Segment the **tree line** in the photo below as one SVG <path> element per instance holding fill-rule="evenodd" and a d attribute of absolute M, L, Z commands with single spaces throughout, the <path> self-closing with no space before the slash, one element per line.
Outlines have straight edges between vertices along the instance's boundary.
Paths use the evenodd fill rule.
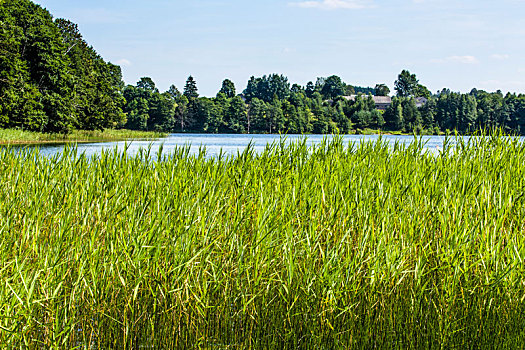
<path fill-rule="evenodd" d="M 0 128 L 17 128 L 34 131 L 67 133 L 74 129 L 94 130 L 120 126 L 126 119 L 123 108 L 126 103 L 121 92 L 124 86 L 120 67 L 104 61 L 82 37 L 76 24 L 64 19 L 54 19 L 48 11 L 28 0 L 3 0 L 0 4 Z"/>
<path fill-rule="evenodd" d="M 76 25 L 66 19 L 54 19 L 48 11 L 28 0 L 3 0 L 0 9 L 0 127 L 66 133 L 74 129 L 126 128 L 130 129 L 173 132 L 235 133 L 351 133 L 358 129 L 375 129 L 433 134 L 450 130 L 466 133 L 480 129 L 499 127 L 511 133 L 525 134 L 525 95 L 491 93 L 475 89 L 465 94 L 444 89 L 433 94 L 409 71 L 403 69 L 395 82 L 395 96 L 386 110 L 378 110 L 372 96 L 388 96 L 391 92 L 385 84 L 377 84 L 374 88 L 354 86 L 346 83 L 338 76 L 321 77 L 304 85 L 291 84 L 286 76 L 279 74 L 251 77 L 242 91 L 237 91 L 234 83 L 226 78 L 215 97 L 203 97 L 199 95 L 197 81 L 190 75 L 181 92 L 174 84 L 166 92 L 160 92 L 151 78 L 143 77 L 134 85 L 125 86 L 119 66 L 106 62 L 83 38 Z"/>
<path fill-rule="evenodd" d="M 182 93 L 173 85 L 165 93 L 160 93 L 151 78 L 142 78 L 135 86 L 129 85 L 122 90 L 126 101 L 125 110 L 127 117 L 126 128 L 145 130 L 160 130 L 174 132 L 237 133 L 350 133 L 358 129 L 381 129 L 387 131 L 397 131 L 433 134 L 456 130 L 463 134 L 482 129 L 501 128 L 510 133 L 525 134 L 525 95 L 504 94 L 500 91 L 492 93 L 474 89 L 465 94 L 444 89 L 433 94 L 417 80 L 416 75 L 404 70 L 395 82 L 396 95 L 387 110 L 378 110 L 372 96 L 387 96 L 390 92 L 385 84 L 379 84 L 349 99 L 349 89 L 365 89 L 348 85 L 338 77 L 318 78 L 315 84 L 311 81 L 304 87 L 297 84 L 290 85 L 286 76 L 275 74 L 256 78 L 251 77 L 242 93 L 238 94 L 232 81 L 226 78 L 216 96 L 212 98 L 199 96 L 196 82 L 192 76 L 188 77 Z"/>

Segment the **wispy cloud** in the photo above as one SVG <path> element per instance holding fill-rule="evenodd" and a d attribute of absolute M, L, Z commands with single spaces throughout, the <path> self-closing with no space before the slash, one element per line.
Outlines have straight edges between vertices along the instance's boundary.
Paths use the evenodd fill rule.
<path fill-rule="evenodd" d="M 478 59 L 474 56 L 467 55 L 463 56 L 459 56 L 455 55 L 454 56 L 450 56 L 445 58 L 439 59 L 433 59 L 429 62 L 434 63 L 452 63 L 471 64 L 475 64 L 479 63 Z"/>
<path fill-rule="evenodd" d="M 316 8 L 325 10 L 346 9 L 361 9 L 374 7 L 374 4 L 372 0 L 322 0 L 320 1 L 309 1 L 293 2 L 288 4 L 291 6 L 306 8 Z"/>
<path fill-rule="evenodd" d="M 498 60 L 505 60 L 510 58 L 511 57 L 507 54 L 495 54 L 491 55 L 491 58 Z"/>
<path fill-rule="evenodd" d="M 131 61 L 130 61 L 127 59 L 123 58 L 117 61 L 116 62 L 117 65 L 124 66 L 128 67 L 132 65 Z"/>

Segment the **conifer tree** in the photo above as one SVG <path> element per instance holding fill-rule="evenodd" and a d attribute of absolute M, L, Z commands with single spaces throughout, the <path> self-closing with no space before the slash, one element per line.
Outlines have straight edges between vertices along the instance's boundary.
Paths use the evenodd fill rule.
<path fill-rule="evenodd" d="M 195 99 L 199 97 L 198 91 L 197 87 L 196 82 L 192 76 L 190 75 L 187 79 L 184 89 L 184 96 L 185 96 L 189 99 Z"/>

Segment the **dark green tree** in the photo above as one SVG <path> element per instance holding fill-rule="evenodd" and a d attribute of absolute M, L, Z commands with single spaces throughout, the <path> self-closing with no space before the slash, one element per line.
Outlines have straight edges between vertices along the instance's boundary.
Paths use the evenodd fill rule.
<path fill-rule="evenodd" d="M 358 128 L 363 129 L 368 127 L 372 120 L 372 112 L 371 112 L 367 110 L 360 110 L 355 113 L 354 116 L 355 123 Z"/>
<path fill-rule="evenodd" d="M 351 85 L 349 85 L 345 84 L 345 88 L 344 95 L 347 96 L 355 95 L 356 93 L 356 92 L 355 88 Z"/>
<path fill-rule="evenodd" d="M 282 103 L 279 99 L 275 98 L 268 106 L 267 112 L 268 116 L 268 127 L 269 125 L 268 132 L 271 133 L 282 133 L 285 129 L 285 124 L 284 115 L 282 109 Z"/>
<path fill-rule="evenodd" d="M 231 80 L 227 79 L 226 79 L 222 82 L 222 86 L 219 92 L 219 93 L 223 93 L 227 98 L 231 98 L 235 97 L 236 93 L 235 85 L 234 84 Z"/>
<path fill-rule="evenodd" d="M 418 81 L 415 74 L 411 74 L 408 70 L 404 70 L 398 75 L 398 79 L 395 82 L 395 89 L 397 93 L 397 96 L 402 97 L 406 97 L 413 96 L 416 94 L 418 87 Z"/>
<path fill-rule="evenodd" d="M 395 97 L 397 98 L 393 98 L 392 103 L 387 109 L 385 113 L 385 119 L 386 125 L 389 129 L 394 130 L 404 130 L 404 123 L 403 108 L 402 104 L 403 98 L 399 98 Z"/>
<path fill-rule="evenodd" d="M 80 33 L 76 24 L 64 19 L 58 19 L 54 22 L 59 29 L 66 47 L 65 55 L 69 58 L 69 68 L 72 75 L 72 105 L 76 128 L 91 130 L 122 126 L 124 119 L 122 108 L 125 102 L 121 94 L 123 85 L 120 67 L 106 62 L 98 55 L 94 49 L 85 42 Z"/>
<path fill-rule="evenodd" d="M 149 77 L 142 77 L 136 85 L 138 87 L 136 88 L 142 89 L 151 93 L 158 92 L 158 90 L 153 80 Z"/>
<path fill-rule="evenodd" d="M 252 125 L 252 129 L 254 132 L 258 132 L 262 133 L 266 132 L 269 128 L 269 124 L 267 110 L 268 108 L 265 102 L 256 98 L 254 98 L 251 102 L 249 106 L 248 114 Z"/>
<path fill-rule="evenodd" d="M 272 101 L 275 97 L 280 100 L 286 99 L 290 93 L 290 85 L 288 81 L 288 78 L 282 75 L 274 74 L 268 76 L 264 76 L 260 78 L 251 77 L 248 83 L 247 87 L 244 91 L 244 95 L 248 103 L 254 98 L 257 98 L 268 103 Z"/>
<path fill-rule="evenodd" d="M 258 88 L 261 79 L 260 78 L 256 78 L 253 76 L 251 76 L 247 84 L 247 86 L 243 93 L 244 96 L 249 103 L 253 98 L 258 98 L 257 96 L 259 95 Z"/>
<path fill-rule="evenodd" d="M 54 21 L 49 12 L 28 0 L 3 0 L 0 9 L 0 126 L 18 128 L 38 131 L 67 133 L 75 128 L 90 129 L 99 129 L 121 126 L 125 120 L 122 110 L 124 102 L 121 93 L 123 86 L 120 68 L 104 61 L 83 39 L 76 24 L 64 19 Z"/>
<path fill-rule="evenodd" d="M 416 105 L 415 100 L 412 96 L 408 98 L 402 98 L 401 101 L 403 116 L 404 126 L 406 130 L 412 132 L 421 130 L 423 122 L 422 121 L 421 114 Z"/>
<path fill-rule="evenodd" d="M 335 75 L 332 75 L 325 80 L 321 90 L 321 93 L 325 99 L 333 99 L 339 96 L 345 95 L 344 94 L 344 85 L 340 77 Z"/>
<path fill-rule="evenodd" d="M 74 128 L 76 116 L 72 107 L 72 75 L 68 69 L 69 59 L 66 54 L 67 48 L 59 29 L 55 24 L 49 12 L 28 0 L 4 0 L 0 7 L 0 17 L 2 24 L 0 31 L 0 101 L 3 125 L 11 128 L 17 124 L 23 128 L 41 131 L 67 133 Z M 20 110 L 29 115 L 21 115 Z"/>
<path fill-rule="evenodd" d="M 373 126 L 378 128 L 381 129 L 385 126 L 386 123 L 384 119 L 384 111 L 381 111 L 376 109 L 372 111 L 372 120 Z"/>
<path fill-rule="evenodd" d="M 210 100 L 210 103 L 208 107 L 208 114 L 207 118 L 206 123 L 203 129 L 204 132 L 215 133 L 223 132 L 226 130 L 224 122 L 224 110 L 229 104 L 228 100 L 223 93 L 218 93 L 214 101 Z"/>
<path fill-rule="evenodd" d="M 231 132 L 236 133 L 243 133 L 250 132 L 250 126 L 248 122 L 246 106 L 243 100 L 238 96 L 237 96 L 232 99 L 228 108 L 225 112 L 225 121 L 227 126 Z"/>
<path fill-rule="evenodd" d="M 420 109 L 420 110 L 422 117 L 423 123 L 423 127 L 429 130 L 433 130 L 436 125 L 435 121 L 436 111 L 437 104 L 436 106 L 436 99 L 432 98 Z"/>
<path fill-rule="evenodd" d="M 313 83 L 314 82 L 309 81 L 306 86 L 306 90 L 305 91 L 306 95 L 308 98 L 312 98 L 313 94 L 315 91 L 315 87 Z"/>
<path fill-rule="evenodd" d="M 291 93 L 294 94 L 304 93 L 304 91 L 302 87 L 301 86 L 297 84 L 293 84 L 290 90 Z"/>
<path fill-rule="evenodd" d="M 171 85 L 168 91 L 170 97 L 174 104 L 174 131 L 181 132 L 185 132 L 190 125 L 191 124 L 188 118 L 188 98 L 182 94 L 180 92 L 175 85 Z"/>
<path fill-rule="evenodd" d="M 177 101 L 182 95 L 178 89 L 175 85 L 171 85 L 167 92 L 174 101 Z"/>
<path fill-rule="evenodd" d="M 175 131 L 181 132 L 185 132 L 192 127 L 192 120 L 188 112 L 189 99 L 185 96 L 183 94 L 178 101 L 175 110 L 175 114 L 176 126 Z"/>
<path fill-rule="evenodd" d="M 152 94 L 151 98 L 148 102 L 149 106 L 148 130 L 159 131 L 172 131 L 175 127 L 175 109 L 176 105 L 168 92 L 161 94 L 157 92 Z"/>
<path fill-rule="evenodd" d="M 428 89 L 428 88 L 420 84 L 418 84 L 415 93 L 415 97 L 424 97 L 428 99 L 431 97 L 431 93 Z"/>
<path fill-rule="evenodd" d="M 187 79 L 185 84 L 184 91 L 184 96 L 186 96 L 189 100 L 198 98 L 199 96 L 196 82 L 192 76 L 190 75 Z"/>
<path fill-rule="evenodd" d="M 273 74 L 267 77 L 266 79 L 263 77 L 261 89 L 263 100 L 268 102 L 275 98 L 281 100 L 285 99 L 289 96 L 290 90 L 290 85 L 288 81 L 288 78 L 283 75 Z"/>
<path fill-rule="evenodd" d="M 384 84 L 376 84 L 375 89 L 375 95 L 378 96 L 388 96 L 390 93 L 390 89 Z"/>

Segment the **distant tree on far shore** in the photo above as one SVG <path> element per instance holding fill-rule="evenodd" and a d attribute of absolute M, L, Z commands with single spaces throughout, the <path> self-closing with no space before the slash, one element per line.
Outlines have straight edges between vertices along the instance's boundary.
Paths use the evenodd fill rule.
<path fill-rule="evenodd" d="M 190 75 L 187 79 L 185 85 L 183 94 L 189 99 L 195 99 L 199 97 L 197 86 L 196 82 L 192 76 Z"/>
<path fill-rule="evenodd" d="M 384 84 L 376 84 L 375 89 L 375 95 L 378 96 L 388 96 L 390 93 L 390 89 Z"/>

